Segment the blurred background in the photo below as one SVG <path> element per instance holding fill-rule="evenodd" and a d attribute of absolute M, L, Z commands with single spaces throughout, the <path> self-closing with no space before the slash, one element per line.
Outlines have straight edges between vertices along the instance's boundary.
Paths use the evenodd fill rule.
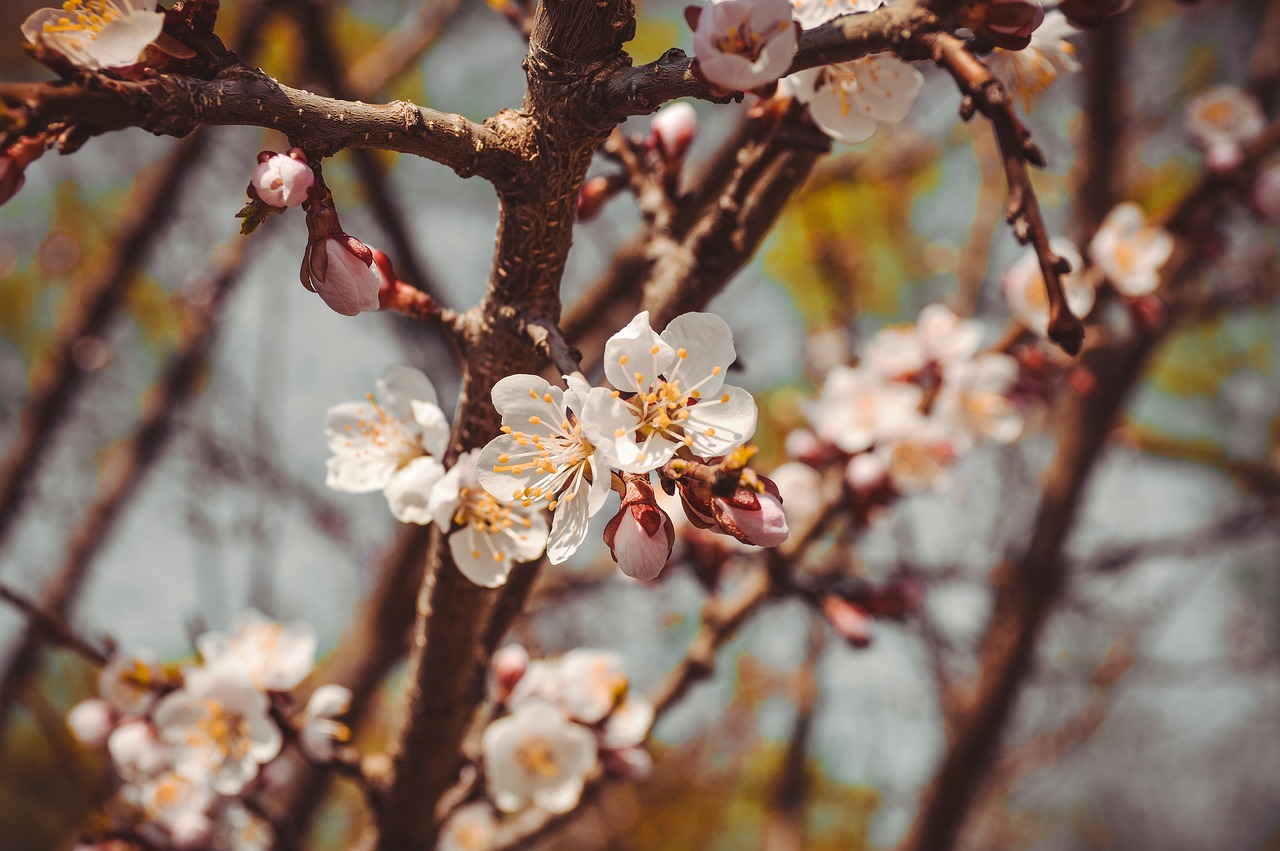
<path fill-rule="evenodd" d="M 47 155 L 28 169 L 26 187 L 0 210 L 0 451 L 33 459 L 29 485 L 1 523 L 0 581 L 30 596 L 54 599 L 79 632 L 174 660 L 193 654 L 192 635 L 225 625 L 245 606 L 312 624 L 328 654 L 395 554 L 410 553 L 381 496 L 337 494 L 324 489 L 325 410 L 368 393 L 388 363 L 412 363 L 432 377 L 448 413 L 460 375 L 448 349 L 424 326 L 399 316 L 338 317 L 297 283 L 305 217 L 295 212 L 242 239 L 235 218 L 258 151 L 288 144 L 257 129 L 217 128 L 180 141 L 133 130 L 93 139 L 75 156 Z M 1262 302 L 1181 326 L 1156 353 L 1097 466 L 1064 553 L 1071 567 L 994 764 L 978 787 L 959 847 L 978 849 L 1280 849 L 1280 392 L 1274 304 Z M 992 605 L 991 568 L 1026 546 L 1052 441 L 1034 430 L 1014 446 L 985 448 L 964 458 L 948 491 L 902 499 L 841 551 L 840 570 L 875 581 L 907 576 L 926 589 L 922 611 L 903 623 L 875 623 L 869 647 L 850 646 L 799 600 L 770 602 L 724 648 L 714 675 L 660 721 L 651 779 L 610 793 L 550 847 L 638 849 L 758 849 L 766 835 L 799 835 L 808 849 L 891 848 L 908 829 L 948 742 L 938 685 L 973 673 Z M 823 159 L 754 260 L 710 306 L 733 326 L 742 368 L 734 380 L 758 395 L 763 471 L 785 460 L 782 443 L 831 364 L 846 361 L 871 334 L 939 300 L 978 319 L 993 343 L 1010 318 L 998 282 L 1020 251 L 1002 220 L 1004 181 L 986 125 L 958 122 L 954 82 L 926 68 L 925 89 L 907 121 Z M 358 0 L 330 4 L 324 19 L 300 14 L 295 4 L 225 3 L 219 33 L 278 79 L 308 89 L 414 101 L 479 120 L 522 101 L 524 40 L 507 19 L 482 2 Z M 1266 43 L 1280 3 L 1144 1 L 1109 24 L 1114 91 L 1124 110 L 1118 193 L 1158 214 L 1183 197 L 1201 170 L 1181 120 L 1186 101 L 1215 82 L 1256 87 L 1274 118 L 1279 38 Z M 62 724 L 67 708 L 93 691 L 93 672 L 69 652 L 30 649 L 17 613 L 0 607 L 0 846 L 16 849 L 68 848 L 111 781 L 101 755 L 79 751 Z M 390 253 L 403 277 L 463 309 L 478 301 L 488 275 L 497 207 L 489 186 L 408 156 L 340 154 L 325 169 L 347 231 Z M 697 628 L 704 587 L 676 558 L 656 584 L 639 585 L 618 574 L 598 536 L 567 565 L 548 570 L 514 637 L 540 657 L 580 646 L 613 647 L 626 655 L 635 687 L 648 691 L 681 659 Z M 1026 118 L 1050 165 L 1033 176 L 1052 231 L 1076 236 L 1085 75 L 1058 82 Z M 1224 291 L 1276 280 L 1278 237 L 1239 208 L 1222 223 L 1223 250 L 1208 275 Z M 567 305 L 609 270 L 615 251 L 640 225 L 634 203 L 623 196 L 578 230 L 564 290 Z M 639 63 L 691 42 L 679 3 L 646 0 L 631 52 Z M 345 848 L 364 818 L 357 791 L 339 780 L 320 811 L 312 847 Z M 8 0 L 0 12 L 0 72 L 6 80 L 47 77 L 20 49 L 19 23 L 38 3 Z M 717 151 L 748 105 L 701 105 L 691 170 Z M 34 444 L 20 442 L 19 416 L 58 373 L 72 376 Z M 395 660 L 360 736 L 367 747 L 382 747 L 401 688 Z M 388 33 L 403 35 L 403 72 L 387 52 L 361 64 Z M 74 319 L 90 329 L 58 364 L 60 333 Z M 1097 35 L 1074 39 L 1086 67 L 1097 53 Z"/>

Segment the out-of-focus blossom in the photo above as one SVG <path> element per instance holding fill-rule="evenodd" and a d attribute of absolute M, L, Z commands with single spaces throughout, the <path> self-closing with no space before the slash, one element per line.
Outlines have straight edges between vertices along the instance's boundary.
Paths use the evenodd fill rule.
<path fill-rule="evenodd" d="M 1003 291 L 1014 318 L 1028 328 L 1043 336 L 1048 336 L 1049 308 L 1044 279 L 1037 253 L 1030 247 L 1009 269 L 1002 281 Z M 1065 238 L 1056 237 L 1051 240 L 1051 249 L 1071 264 L 1072 272 L 1060 277 L 1067 303 L 1074 315 L 1083 318 L 1092 310 L 1096 296 L 1096 290 L 1091 280 L 1083 273 L 1083 259 L 1073 243 Z"/>
<path fill-rule="evenodd" d="M 431 487 L 428 503 L 430 514 L 440 528 L 449 534 L 450 552 L 457 567 L 469 580 L 484 587 L 494 588 L 505 584 L 514 564 L 535 560 L 546 549 L 549 534 L 545 518 L 541 512 L 516 500 L 502 501 L 484 489 L 474 474 L 480 450 L 473 450 L 459 457 L 453 467 Z M 456 524 L 458 528 L 448 531 Z"/>
<path fill-rule="evenodd" d="M 787 462 L 773 469 L 769 476 L 778 488 L 779 494 L 786 508 L 786 515 L 789 522 L 804 528 L 816 519 L 824 504 L 823 496 L 822 475 L 810 465 L 798 462 Z"/>
<path fill-rule="evenodd" d="M 1008 395 L 1017 379 L 1019 369 L 1017 360 L 1006 354 L 992 352 L 980 355 L 972 360 L 949 368 L 935 404 L 934 417 L 943 424 L 953 444 L 965 449 L 981 440 L 1009 443 L 1017 439 L 1023 430 L 1023 418 Z"/>
<path fill-rule="evenodd" d="M 243 805 L 235 801 L 229 801 L 219 808 L 213 836 L 213 851 L 268 851 L 277 847 L 273 830 L 267 821 L 251 812 Z"/>
<path fill-rule="evenodd" d="M 477 801 L 458 808 L 441 827 L 438 847 L 440 851 L 485 851 L 492 847 L 497 836 L 497 823 L 492 808 L 487 802 Z"/>
<path fill-rule="evenodd" d="M 392 365 L 377 383 L 377 394 L 366 402 L 350 402 L 329 408 L 326 427 L 329 450 L 334 453 L 327 463 L 326 486 L 338 491 L 359 493 L 382 490 L 395 517 L 403 522 L 426 524 L 432 521 L 426 503 L 432 485 L 444 475 L 444 468 L 437 459 L 443 455 L 450 430 L 443 412 L 436 403 L 436 391 L 428 378 L 420 371 L 404 365 Z"/>
<path fill-rule="evenodd" d="M 571 721 L 561 708 L 540 701 L 530 701 L 517 707 L 513 714 L 492 723 L 485 731 L 482 742 L 485 772 L 492 798 L 501 811 L 514 812 L 532 804 L 554 813 L 564 813 L 574 808 L 580 799 L 586 776 L 595 766 L 597 759 L 597 739 L 588 729 Z"/>
<path fill-rule="evenodd" d="M 74 706 L 68 713 L 66 720 L 67 726 L 76 742 L 85 748 L 96 749 L 104 746 L 116 722 L 109 703 L 97 698 L 82 701 Z"/>
<path fill-rule="evenodd" d="M 558 662 L 558 702 L 573 719 L 587 725 L 597 724 L 612 712 L 628 689 L 628 679 L 622 657 L 616 651 L 587 648 L 577 648 L 566 653 Z"/>
<path fill-rule="evenodd" d="M 171 839 L 176 848 L 200 848 L 212 830 L 212 824 L 205 814 L 214 802 L 214 793 L 208 786 L 194 779 L 169 770 L 137 785 L 131 791 L 134 801 L 142 810 L 146 821 L 161 825 L 171 832 Z"/>
<path fill-rule="evenodd" d="M 521 681 L 529 667 L 530 662 L 528 653 L 522 645 L 512 644 L 501 648 L 494 653 L 491 663 L 495 690 L 495 699 L 499 702 L 506 702 Z"/>
<path fill-rule="evenodd" d="M 877 447 L 875 451 L 882 459 L 889 479 L 894 488 L 905 494 L 946 489 L 950 483 L 949 469 L 955 458 L 955 450 L 945 426 L 937 420 L 920 418 L 896 437 L 894 441 Z"/>
<path fill-rule="evenodd" d="M 1263 170 L 1252 187 L 1251 198 L 1253 206 L 1263 220 L 1271 224 L 1280 224 L 1280 165 L 1273 165 Z"/>
<path fill-rule="evenodd" d="M 976 322 L 961 318 L 944 305 L 934 303 L 923 308 L 914 326 L 886 328 L 876 334 L 867 347 L 863 360 L 864 365 L 887 379 L 898 379 L 909 377 L 932 364 L 945 369 L 948 365 L 970 359 L 980 348 L 983 328 Z"/>
<path fill-rule="evenodd" d="M 300 279 L 307 289 L 318 294 L 332 310 L 343 315 L 354 316 L 361 312 L 377 310 L 379 306 L 380 277 L 372 267 L 373 251 L 359 240 L 346 234 L 309 241 L 303 260 Z"/>
<path fill-rule="evenodd" d="M 131 782 L 139 782 L 158 774 L 169 766 L 169 749 L 157 735 L 151 724 L 142 720 L 133 720 L 122 723 L 113 730 L 107 739 L 107 750 L 117 771 L 124 780 Z"/>
<path fill-rule="evenodd" d="M 486 491 L 499 500 L 518 500 L 526 509 L 543 501 L 554 514 L 547 546 L 548 560 L 554 564 L 562 563 L 585 542 L 588 520 L 603 507 L 610 489 L 610 473 L 602 452 L 586 437 L 580 415 L 589 387 L 580 379 L 568 378 L 569 390 L 563 390 L 534 375 L 518 374 L 501 379 L 492 390 L 494 406 L 502 417 L 502 434 L 490 441 L 481 451 L 475 466 L 475 476 Z"/>
<path fill-rule="evenodd" d="M 254 687 L 266 691 L 287 691 L 298 685 L 313 669 L 317 641 L 314 631 L 307 623 L 299 621 L 287 624 L 273 621 L 254 609 L 249 609 L 238 616 L 230 633 L 210 631 L 198 637 L 196 644 L 207 668 L 223 667 L 246 678 Z"/>
<path fill-rule="evenodd" d="M 772 83 L 779 79 L 788 68 L 796 51 L 797 39 L 789 0 L 722 0 L 701 8 L 694 32 L 694 49 L 700 74 L 710 83 L 722 89 L 749 91 Z"/>
<path fill-rule="evenodd" d="M 260 765 L 273 759 L 279 752 L 282 742 L 281 731 L 268 714 L 269 699 L 245 678 L 224 669 L 197 669 L 188 673 L 183 688 L 166 696 L 156 707 L 154 720 L 161 736 L 171 747 L 173 769 L 179 774 L 199 783 L 205 783 L 221 795 L 236 795 L 257 775 Z"/>
<path fill-rule="evenodd" d="M 786 78 L 786 91 L 808 106 L 812 119 L 825 133 L 842 142 L 855 144 L 870 138 L 882 124 L 897 124 L 905 118 L 918 96 L 923 83 L 923 76 L 917 69 L 891 54 L 881 53 L 847 62 L 817 67 L 798 72 Z"/>
<path fill-rule="evenodd" d="M 824 382 L 818 399 L 806 406 L 806 412 L 818 436 L 849 453 L 863 452 L 879 441 L 892 437 L 913 419 L 922 403 L 922 390 L 913 384 L 886 381 L 870 369 L 839 366 L 829 372 Z M 924 365 L 912 361 L 912 371 Z"/>
<path fill-rule="evenodd" d="M 97 683 L 99 695 L 118 715 L 127 716 L 144 715 L 156 699 L 156 692 L 153 687 L 157 677 L 157 672 L 149 656 L 132 656 L 125 654 L 115 654 L 98 674 Z"/>
<path fill-rule="evenodd" d="M 146 47 L 160 37 L 165 15 L 145 0 L 68 0 L 59 8 L 42 8 L 31 14 L 22 24 L 22 32 L 27 41 L 56 50 L 74 64 L 89 70 L 126 67 L 137 63 Z"/>
<path fill-rule="evenodd" d="M 1079 63 L 1075 56 L 1075 47 L 1066 40 L 1078 32 L 1059 11 L 1051 11 L 1045 15 L 1044 21 L 1031 36 L 1028 46 L 1021 50 L 1006 50 L 998 47 L 986 60 L 992 72 L 1023 105 L 1029 111 L 1033 102 L 1065 73 L 1073 73 L 1079 70 Z"/>
<path fill-rule="evenodd" d="M 1130 297 L 1138 297 L 1153 292 L 1160 283 L 1159 270 L 1169 258 L 1173 249 L 1173 237 L 1164 229 L 1148 224 L 1145 214 L 1136 204 L 1125 202 L 1115 207 L 1105 218 L 1090 245 L 1089 253 L 1093 261 L 1121 293 Z"/>
<path fill-rule="evenodd" d="M 318 687 L 310 698 L 305 708 L 299 738 L 300 746 L 309 758 L 319 762 L 327 762 L 332 760 L 339 746 L 349 741 L 351 736 L 350 728 L 338 719 L 350 710 L 352 695 L 351 691 L 343 686 L 328 684 Z"/>
<path fill-rule="evenodd" d="M 251 181 L 254 192 L 260 201 L 277 208 L 287 208 L 299 205 L 307 199 L 308 192 L 315 182 L 315 175 L 301 149 L 293 148 L 283 155 L 266 150 L 259 154 L 258 163 Z"/>
<path fill-rule="evenodd" d="M 1254 96 L 1234 85 L 1217 85 L 1202 91 L 1188 103 L 1185 112 L 1185 122 L 1188 133 L 1196 144 L 1207 151 L 1219 145 L 1237 147 L 1255 139 L 1265 130 L 1267 122 L 1260 103 Z"/>
<path fill-rule="evenodd" d="M 624 574 L 643 581 L 648 581 L 657 577 L 665 566 L 674 545 L 675 531 L 670 517 L 657 505 L 653 489 L 646 480 L 634 476 L 625 478 L 625 491 L 618 511 L 605 527 L 604 538 L 615 561 Z"/>
<path fill-rule="evenodd" d="M 693 140 L 697 129 L 697 113 L 687 101 L 680 101 L 665 106 L 656 113 L 650 125 L 650 142 L 661 152 L 664 162 L 671 166 L 683 159 Z"/>

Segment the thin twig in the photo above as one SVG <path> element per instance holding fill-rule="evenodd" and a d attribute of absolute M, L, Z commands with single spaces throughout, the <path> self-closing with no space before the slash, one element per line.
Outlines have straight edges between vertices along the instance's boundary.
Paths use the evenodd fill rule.
<path fill-rule="evenodd" d="M 31 631 L 47 641 L 73 650 L 94 665 L 105 665 L 108 660 L 105 652 L 77 635 L 61 617 L 42 609 L 33 602 L 4 584 L 0 583 L 0 598 L 20 611 L 29 623 Z"/>

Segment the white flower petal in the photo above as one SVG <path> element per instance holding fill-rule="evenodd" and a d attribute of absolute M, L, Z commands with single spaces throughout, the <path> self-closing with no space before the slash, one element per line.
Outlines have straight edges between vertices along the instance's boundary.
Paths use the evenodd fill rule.
<path fill-rule="evenodd" d="M 450 552 L 459 571 L 471 582 L 486 588 L 495 588 L 506 584 L 512 568 L 512 562 L 509 556 L 505 554 L 495 557 L 495 553 L 483 539 L 490 537 L 476 531 L 470 526 L 457 529 L 449 538 Z"/>
<path fill-rule="evenodd" d="M 682 389 L 689 391 L 696 387 L 703 397 L 710 397 L 719 393 L 727 368 L 737 359 L 731 329 L 721 317 L 710 313 L 686 313 L 673 319 L 661 336 L 662 340 L 677 353 L 677 359 L 666 375 L 668 380 L 679 380 Z M 685 352 L 685 357 L 678 357 L 681 351 Z"/>
<path fill-rule="evenodd" d="M 553 564 L 561 564 L 582 546 L 587 534 L 590 511 L 589 500 L 586 493 L 580 491 L 572 500 L 561 499 L 553 513 L 553 519 L 547 549 L 548 560 Z"/>
<path fill-rule="evenodd" d="M 427 525 L 432 522 L 433 516 L 429 502 L 434 486 L 445 474 L 444 466 L 432 456 L 420 456 L 396 472 L 383 491 L 394 517 L 400 522 Z"/>
<path fill-rule="evenodd" d="M 721 389 L 720 396 L 714 399 L 706 399 L 688 408 L 690 416 L 685 422 L 686 434 L 693 438 L 691 448 L 696 454 L 707 458 L 723 455 L 750 439 L 755 431 L 758 413 L 756 405 L 751 394 L 741 388 L 725 384 Z"/>
<path fill-rule="evenodd" d="M 675 359 L 675 350 L 653 331 L 649 324 L 649 313 L 643 310 L 625 327 L 610 337 L 605 346 L 604 363 L 606 376 L 617 389 L 627 393 L 647 390 L 660 373 L 664 373 Z M 739 2 L 742 0 L 726 0 L 726 2 Z"/>
<path fill-rule="evenodd" d="M 387 414 L 402 421 L 410 419 L 413 410 L 412 402 L 420 402 L 438 405 L 437 393 L 430 379 L 421 370 L 402 364 L 393 364 L 386 369 L 376 384 L 376 396 Z"/>

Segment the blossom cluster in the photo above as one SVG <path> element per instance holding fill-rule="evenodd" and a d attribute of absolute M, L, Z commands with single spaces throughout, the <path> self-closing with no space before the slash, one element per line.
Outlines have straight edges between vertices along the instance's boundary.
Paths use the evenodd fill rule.
<path fill-rule="evenodd" d="M 315 633 L 305 623 L 277 623 L 252 610 L 241 615 L 230 632 L 207 632 L 197 639 L 200 663 L 189 667 L 159 666 L 148 656 L 115 655 L 99 673 L 98 696 L 75 705 L 66 719 L 74 738 L 87 748 L 105 747 L 122 785 L 111 806 L 112 820 L 136 833 L 151 846 L 187 849 L 214 847 L 248 851 L 273 847 L 272 829 L 243 802 L 264 786 L 263 768 L 279 757 L 286 740 L 285 723 L 305 755 L 316 762 L 329 762 L 350 733 L 340 719 L 352 700 L 349 690 L 333 684 L 319 687 L 294 723 L 290 692 L 312 672 L 316 647 Z"/>
<path fill-rule="evenodd" d="M 534 560 L 545 550 L 551 563 L 562 563 L 585 543 L 590 518 L 602 510 L 612 488 L 622 494 L 622 507 L 606 528 L 605 539 L 624 573 L 640 579 L 653 579 L 666 563 L 674 540 L 670 518 L 656 503 L 649 476 L 657 470 L 671 488 L 679 490 L 690 521 L 757 546 L 774 546 L 786 539 L 787 528 L 776 487 L 744 469 L 757 419 L 756 403 L 745 389 L 725 383 L 725 373 L 737 357 L 729 325 L 713 314 L 691 313 L 676 317 L 660 335 L 649 326 L 648 312 L 642 312 L 606 342 L 604 373 L 612 386 L 592 386 L 579 376 L 566 376 L 564 388 L 529 373 L 503 377 L 492 389 L 492 401 L 502 420 L 501 432 L 484 447 L 461 455 L 447 471 L 442 462 L 448 428 L 430 381 L 421 372 L 404 366 L 392 367 L 378 384 L 377 398 L 332 407 L 326 428 L 331 452 L 327 485 L 350 493 L 383 490 L 395 517 L 404 522 L 438 525 L 446 534 L 455 565 L 473 582 L 490 588 L 504 584 L 514 564 Z M 711 480 L 686 474 L 691 470 L 712 471 Z"/>
<path fill-rule="evenodd" d="M 788 449 L 802 460 L 842 458 L 849 486 L 864 494 L 888 491 L 904 494 L 944 488 L 949 481 L 949 469 L 959 455 L 981 442 L 1009 443 L 1021 436 L 1024 418 L 1013 395 L 1019 378 L 1019 363 L 1006 353 L 981 351 L 982 329 L 975 321 L 961 319 L 943 305 L 926 306 L 915 325 L 882 329 L 869 343 L 858 366 L 837 366 L 827 374 L 817 399 L 806 407 L 812 430 L 799 430 L 788 436 Z"/>
<path fill-rule="evenodd" d="M 488 725 L 482 737 L 482 761 L 488 799 L 463 806 L 442 826 L 441 849 L 478 851 L 489 846 L 497 826 L 494 810 L 511 814 L 532 806 L 554 813 L 566 813 L 578 805 L 586 781 L 600 769 L 619 778 L 640 779 L 648 775 L 653 763 L 643 746 L 654 719 L 654 708 L 647 700 L 633 693 L 620 654 L 608 650 L 577 648 L 555 659 L 532 661 L 520 645 L 508 645 L 494 654 L 492 701 L 502 714 Z"/>

